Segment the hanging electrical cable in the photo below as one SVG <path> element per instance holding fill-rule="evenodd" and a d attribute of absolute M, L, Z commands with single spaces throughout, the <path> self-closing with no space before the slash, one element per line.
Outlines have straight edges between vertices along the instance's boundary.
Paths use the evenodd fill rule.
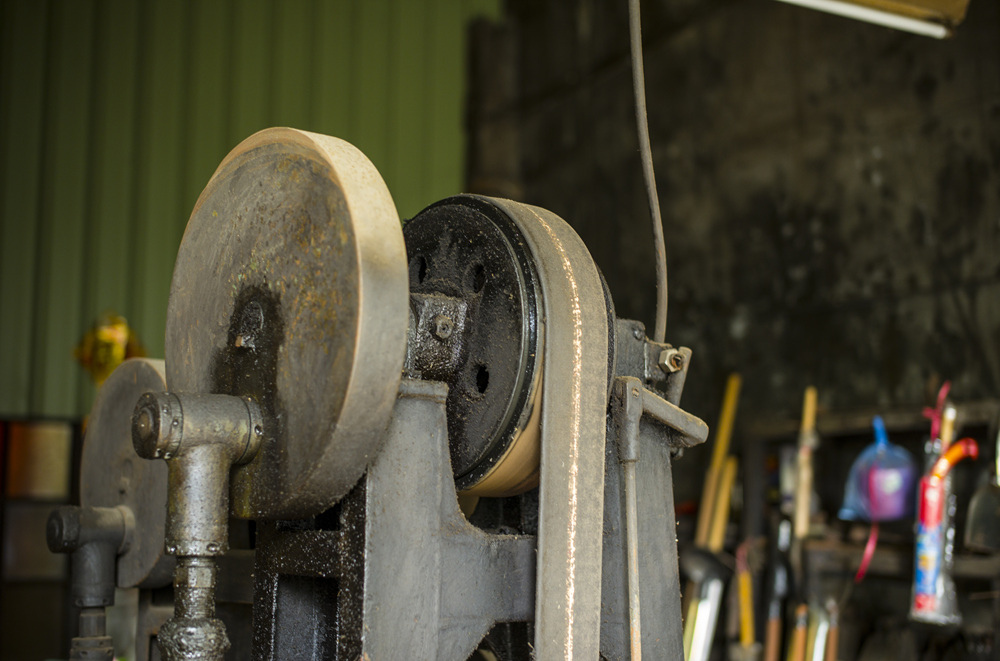
<path fill-rule="evenodd" d="M 667 266 L 661 216 L 655 180 L 648 127 L 645 94 L 639 0 L 629 0 L 629 16 L 632 74 L 633 88 L 635 100 L 635 112 L 644 180 L 653 228 L 657 284 L 657 299 L 653 341 L 663 343 L 665 339 L 667 312 Z"/>

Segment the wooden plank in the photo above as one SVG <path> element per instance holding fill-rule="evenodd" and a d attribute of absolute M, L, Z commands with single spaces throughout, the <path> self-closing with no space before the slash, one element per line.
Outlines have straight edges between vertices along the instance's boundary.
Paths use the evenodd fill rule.
<path fill-rule="evenodd" d="M 188 129 L 181 138 L 185 141 L 186 158 L 185 177 L 183 184 L 182 208 L 187 216 L 216 168 L 235 143 L 229 143 L 230 102 L 231 97 L 227 89 L 231 73 L 232 6 L 225 0 L 209 0 L 193 4 L 189 21 L 192 26 L 192 63 L 188 85 L 190 92 L 187 106 L 184 110 Z"/>
<path fill-rule="evenodd" d="M 312 118 L 314 53 L 313 46 L 315 14 L 312 2 L 305 0 L 293 0 L 279 3 L 275 6 L 274 35 L 274 72 L 271 91 L 274 113 L 271 119 L 274 125 L 313 130 L 311 123 Z"/>
<path fill-rule="evenodd" d="M 5 2 L 0 5 L 0 34 L 2 38 L 2 84 L 0 89 L 0 134 L 2 141 L 2 153 L 0 185 L 0 417 L 28 416 L 31 379 L 31 358 L 34 341 L 32 329 L 36 284 L 34 279 L 41 179 L 48 10 L 46 2 Z"/>
<path fill-rule="evenodd" d="M 388 141 L 389 61 L 389 36 L 386 28 L 390 20 L 388 0 L 368 0 L 359 7 L 356 16 L 356 35 L 352 65 L 354 75 L 351 88 L 354 136 L 354 144 L 363 151 L 380 171 L 388 165 L 389 159 Z"/>
<path fill-rule="evenodd" d="M 131 247 L 130 243 L 134 189 L 134 160 L 138 40 L 137 27 L 139 13 L 135 3 L 128 0 L 104 0 L 96 6 L 95 77 L 92 85 L 91 148 L 89 168 L 91 173 L 90 202 L 87 209 L 89 230 L 84 241 L 83 251 L 85 255 L 81 320 L 86 325 L 108 311 L 130 317 L 128 290 Z M 82 369 L 79 373 L 77 409 L 82 412 L 90 409 L 96 391 L 89 376 Z"/>
<path fill-rule="evenodd" d="M 353 13 L 356 5 L 350 0 L 337 0 L 330 2 L 323 0 L 317 0 L 315 25 L 318 33 L 314 38 L 316 57 L 314 72 L 314 115 L 312 123 L 318 132 L 352 141 L 350 84 L 352 76 L 354 31 L 353 26 Z"/>
<path fill-rule="evenodd" d="M 145 80 L 140 96 L 139 181 L 135 242 L 136 260 L 133 325 L 152 356 L 162 356 L 167 303 L 173 264 L 180 238 L 180 230 L 186 222 L 188 213 L 180 199 L 182 176 L 182 142 L 191 139 L 183 134 L 185 54 L 188 50 L 185 14 L 187 6 L 177 3 L 153 3 L 147 9 L 141 36 L 148 50 L 144 58 L 142 75 Z"/>
<path fill-rule="evenodd" d="M 84 257 L 82 247 L 87 230 L 89 128 L 95 8 L 92 1 L 71 2 L 52 5 L 50 53 L 51 63 L 47 83 L 45 117 L 47 135 L 44 152 L 39 259 L 36 266 L 38 289 L 34 320 L 35 343 L 32 360 L 33 377 L 30 392 L 30 414 L 62 417 L 77 415 L 78 366 L 73 361 L 73 348 L 85 331 L 88 323 L 80 317 Z"/>
<path fill-rule="evenodd" d="M 393 0 L 390 44 L 392 61 L 392 68 L 389 138 L 390 162 L 383 173 L 401 217 L 412 217 L 431 201 L 425 194 L 428 179 L 425 161 L 429 145 L 426 124 L 430 119 L 425 97 L 425 82 L 427 75 L 427 14 L 422 4 L 403 0 Z"/>
<path fill-rule="evenodd" d="M 233 13 L 232 70 L 230 88 L 230 120 L 228 145 L 230 149 L 254 133 L 270 126 L 269 115 L 273 47 L 271 25 L 274 8 L 270 0 L 240 0 L 238 7 Z"/>
<path fill-rule="evenodd" d="M 429 80 L 426 88 L 431 121 L 428 127 L 430 139 L 427 161 L 430 177 L 426 191 L 428 198 L 434 200 L 461 192 L 464 157 L 463 97 L 465 52 L 462 29 L 463 21 L 457 0 L 429 0 L 431 9 L 430 58 Z"/>

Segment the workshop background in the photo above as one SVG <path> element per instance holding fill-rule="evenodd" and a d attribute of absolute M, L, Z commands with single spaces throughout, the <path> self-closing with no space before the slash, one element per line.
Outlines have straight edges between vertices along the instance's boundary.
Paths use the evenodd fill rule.
<path fill-rule="evenodd" d="M 729 370 L 744 372 L 748 385 L 741 403 L 749 410 L 795 409 L 803 387 L 816 383 L 825 408 L 924 404 L 929 380 L 952 378 L 957 397 L 995 397 L 1000 391 L 1000 10 L 997 2 L 970 2 L 968 17 L 952 40 L 938 41 L 769 1 L 673 0 L 643 3 L 646 84 L 651 139 L 663 216 L 670 278 L 668 340 L 695 350 L 684 402 L 700 415 L 710 414 Z M 474 40 L 472 185 L 503 192 L 562 214 L 580 232 L 610 284 L 619 315 L 652 323 L 653 252 L 634 127 L 625 3 L 587 0 L 510 0 L 505 25 L 481 27 Z"/>
<path fill-rule="evenodd" d="M 939 41 L 770 1 L 676 0 L 643 3 L 644 56 L 651 140 L 666 239 L 669 281 L 668 341 L 694 349 L 684 406 L 713 425 L 727 373 L 743 373 L 742 419 L 795 418 L 805 386 L 818 385 L 821 410 L 919 410 L 947 378 L 957 399 L 978 400 L 1000 396 L 1000 38 L 1000 3 L 975 1 L 953 39 Z M 581 235 L 607 278 L 619 315 L 652 324 L 654 305 L 653 249 L 635 131 L 628 50 L 627 3 L 590 0 L 510 0 L 504 24 L 478 24 L 472 39 L 470 186 L 548 208 L 566 218 Z M 698 493 L 703 471 L 677 471 L 674 484 L 685 494 Z"/>
<path fill-rule="evenodd" d="M 392 0 L 339 1 L 219 0 L 139 3 L 128 0 L 1 0 L 0 27 L 0 420 L 56 421 L 53 458 L 39 459 L 44 489 L 4 477 L 2 600 L 0 604 L 0 658 L 40 658 L 8 646 L 38 644 L 52 657 L 63 653 L 70 623 L 62 607 L 64 562 L 20 532 L 42 523 L 55 502 L 73 501 L 72 450 L 79 451 L 79 422 L 92 403 L 95 387 L 73 357 L 74 348 L 100 316 L 110 310 L 125 317 L 149 356 L 162 356 L 167 294 L 176 250 L 191 208 L 217 164 L 241 139 L 266 126 L 285 125 L 339 136 L 354 143 L 379 167 L 403 218 L 459 190 L 501 195 L 552 209 L 577 228 L 607 278 L 619 315 L 653 324 L 653 252 L 633 118 L 625 2 L 602 0 Z M 714 426 L 727 373 L 744 374 L 739 426 L 771 441 L 793 434 L 803 388 L 816 384 L 822 413 L 897 411 L 897 420 L 916 418 L 946 378 L 956 400 L 979 405 L 969 423 L 985 429 L 1000 387 L 1000 2 L 973 0 L 953 39 L 937 41 L 763 0 L 650 0 L 643 3 L 647 95 L 670 275 L 667 341 L 695 350 L 683 406 Z M 688 452 L 674 474 L 678 502 L 698 498 L 710 447 Z M 843 491 L 843 469 L 871 436 L 845 445 L 817 486 L 828 510 Z M 18 632 L 37 630 L 43 620 L 52 626 L 52 638 L 27 641 Z M 910 587 L 904 578 L 884 590 L 906 600 Z"/>
<path fill-rule="evenodd" d="M 694 349 L 682 404 L 715 428 L 727 374 L 742 373 L 735 441 L 743 468 L 735 492 L 741 528 L 725 547 L 768 529 L 759 499 L 780 500 L 776 461 L 792 463 L 803 389 L 818 386 L 820 447 L 816 452 L 816 489 L 827 539 L 846 538 L 810 548 L 808 559 L 835 600 L 860 563 L 865 533 L 836 522 L 851 464 L 870 441 L 872 415 L 883 414 L 893 440 L 921 458 L 928 424 L 920 413 L 947 379 L 963 413 L 964 433 L 980 439 L 982 464 L 955 469 L 960 540 L 969 499 L 990 469 L 1000 386 L 1000 3 L 973 1 L 954 38 L 938 41 L 775 2 L 675 0 L 643 3 L 645 75 L 651 139 L 664 222 L 669 280 L 668 341 Z M 607 278 L 619 316 L 653 322 L 654 258 L 633 113 L 626 2 L 509 0 L 504 23 L 480 23 L 472 30 L 469 185 L 478 191 L 509 196 L 553 210 L 577 228 Z M 875 575 L 857 589 L 842 620 L 841 658 L 975 658 L 977 636 L 995 630 L 988 597 L 996 598 L 998 568 L 959 548 L 956 569 L 965 624 L 963 641 L 915 629 L 905 621 L 913 577 L 912 520 L 884 530 Z M 713 439 L 685 453 L 673 474 L 681 544 L 693 538 L 693 517 L 684 517 L 684 505 L 700 509 Z"/>

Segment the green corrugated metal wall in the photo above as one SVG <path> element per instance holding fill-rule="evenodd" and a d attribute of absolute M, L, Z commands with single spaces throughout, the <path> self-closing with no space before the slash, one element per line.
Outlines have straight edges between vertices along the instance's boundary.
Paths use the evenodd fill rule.
<path fill-rule="evenodd" d="M 95 391 L 71 356 L 74 345 L 100 313 L 111 309 L 127 317 L 152 355 L 162 355 L 166 302 L 175 253 L 193 202 L 223 156 L 243 138 L 264 127 L 284 125 L 335 135 L 351 141 L 369 156 L 382 173 L 404 218 L 435 200 L 459 191 L 462 183 L 465 24 L 476 13 L 496 14 L 500 0 L 202 0 L 139 2 L 134 0 L 2 0 L 0 58 L 0 183 L 0 416 L 76 416 L 88 410 Z"/>

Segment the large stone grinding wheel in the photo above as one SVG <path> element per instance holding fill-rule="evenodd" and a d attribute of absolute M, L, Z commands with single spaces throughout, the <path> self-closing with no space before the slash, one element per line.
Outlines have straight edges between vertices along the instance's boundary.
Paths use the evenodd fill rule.
<path fill-rule="evenodd" d="M 178 253 L 171 286 L 166 332 L 167 385 L 172 391 L 228 394 L 255 398 L 264 413 L 264 439 L 254 460 L 232 470 L 232 513 L 245 518 L 289 519 L 313 516 L 330 507 L 355 484 L 380 448 L 397 393 L 405 350 L 408 305 L 406 255 L 398 217 L 389 192 L 375 168 L 359 150 L 339 139 L 283 128 L 262 130 L 236 147 L 223 161 L 195 205 Z"/>
<path fill-rule="evenodd" d="M 170 582 L 174 560 L 163 554 L 167 496 L 167 466 L 162 462 L 145 461 L 136 455 L 132 442 L 131 425 L 132 412 L 141 394 L 150 391 L 161 391 L 165 388 L 164 365 L 163 360 L 131 359 L 119 366 L 102 385 L 88 421 L 81 459 L 81 505 L 85 507 L 127 508 L 136 527 L 128 537 L 126 550 L 118 556 L 116 578 L 119 587 L 160 587 Z"/>

